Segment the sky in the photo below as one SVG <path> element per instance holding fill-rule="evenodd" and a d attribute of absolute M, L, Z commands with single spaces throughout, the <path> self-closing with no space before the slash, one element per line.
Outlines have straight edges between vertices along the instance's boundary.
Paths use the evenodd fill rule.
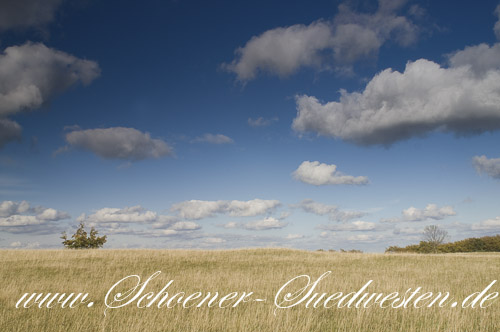
<path fill-rule="evenodd" d="M 380 253 L 392 245 L 404 246 L 420 242 L 425 225 L 437 225 L 448 232 L 448 241 L 500 234 L 500 6 L 498 1 L 412 1 L 408 0 L 296 1 L 189 1 L 3 0 L 0 5 L 0 248 L 62 248 L 61 232 L 72 234 L 81 221 L 109 238 L 104 248 L 188 248 L 215 249 L 261 247 L 283 247 L 303 249 L 354 249 Z"/>

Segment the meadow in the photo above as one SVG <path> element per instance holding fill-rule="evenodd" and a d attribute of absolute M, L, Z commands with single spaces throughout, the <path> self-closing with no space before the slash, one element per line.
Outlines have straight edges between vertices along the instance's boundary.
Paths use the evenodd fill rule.
<path fill-rule="evenodd" d="M 450 292 L 456 299 L 462 299 L 471 293 L 480 291 L 500 276 L 500 254 L 383 254 L 316 252 L 285 249 L 243 249 L 237 250 L 0 250 L 0 331 L 168 331 L 189 332 L 242 331 L 270 332 L 275 331 L 297 332 L 302 331 L 378 331 L 382 332 L 399 331 L 500 331 L 500 300 L 485 308 L 437 307 L 381 308 L 377 306 L 366 308 L 307 308 L 303 305 L 275 311 L 274 298 L 280 287 L 295 276 L 307 274 L 314 280 L 327 271 L 333 272 L 318 284 L 316 291 L 330 293 L 356 291 L 369 280 L 373 280 L 370 291 L 388 293 L 396 291 L 403 293 L 409 288 L 421 287 L 426 292 Z M 134 304 L 106 311 L 105 298 L 108 291 L 116 282 L 129 275 L 138 275 L 145 280 L 156 271 L 163 271 L 147 285 L 149 290 L 159 292 L 170 280 L 174 280 L 168 291 L 182 291 L 188 294 L 199 292 L 255 292 L 254 296 L 267 301 L 241 303 L 236 307 L 219 308 L 206 306 L 185 308 L 179 305 L 172 308 L 139 308 Z M 16 308 L 16 303 L 24 293 L 89 293 L 93 306 L 82 305 L 75 308 Z M 496 283 L 492 290 L 498 291 L 500 286 Z"/>

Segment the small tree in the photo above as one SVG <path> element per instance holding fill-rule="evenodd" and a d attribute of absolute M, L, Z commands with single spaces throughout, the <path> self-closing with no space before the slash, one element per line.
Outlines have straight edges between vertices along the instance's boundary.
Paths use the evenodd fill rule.
<path fill-rule="evenodd" d="M 428 243 L 430 248 L 429 248 L 431 252 L 437 252 L 438 248 L 438 246 L 444 243 L 444 241 L 448 235 L 447 231 L 435 225 L 429 225 L 424 228 L 423 236 L 423 240 Z"/>
<path fill-rule="evenodd" d="M 98 231 L 92 226 L 89 234 L 88 235 L 84 228 L 84 223 L 80 222 L 79 226 L 76 232 L 68 240 L 66 232 L 62 233 L 61 239 L 63 239 L 63 244 L 66 248 L 73 249 L 95 249 L 103 247 L 104 243 L 106 243 L 106 235 L 98 237 Z"/>

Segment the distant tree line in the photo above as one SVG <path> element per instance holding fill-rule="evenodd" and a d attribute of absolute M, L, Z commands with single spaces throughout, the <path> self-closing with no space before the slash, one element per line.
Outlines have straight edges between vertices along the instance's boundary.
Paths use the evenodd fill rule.
<path fill-rule="evenodd" d="M 418 244 L 409 245 L 405 247 L 391 246 L 386 249 L 385 253 L 450 253 L 473 252 L 500 252 L 500 235 L 493 236 L 486 236 L 478 238 L 469 238 L 455 242 L 434 244 L 429 241 L 422 241 Z"/>

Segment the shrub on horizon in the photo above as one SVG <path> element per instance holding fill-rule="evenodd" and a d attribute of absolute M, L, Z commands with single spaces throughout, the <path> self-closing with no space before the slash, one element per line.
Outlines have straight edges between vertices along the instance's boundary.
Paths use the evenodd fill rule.
<path fill-rule="evenodd" d="M 106 235 L 98 237 L 98 231 L 92 226 L 89 234 L 85 231 L 83 222 L 80 222 L 79 226 L 76 232 L 68 240 L 66 232 L 62 233 L 61 239 L 63 239 L 63 244 L 66 248 L 71 249 L 93 249 L 102 248 L 107 239 Z"/>

